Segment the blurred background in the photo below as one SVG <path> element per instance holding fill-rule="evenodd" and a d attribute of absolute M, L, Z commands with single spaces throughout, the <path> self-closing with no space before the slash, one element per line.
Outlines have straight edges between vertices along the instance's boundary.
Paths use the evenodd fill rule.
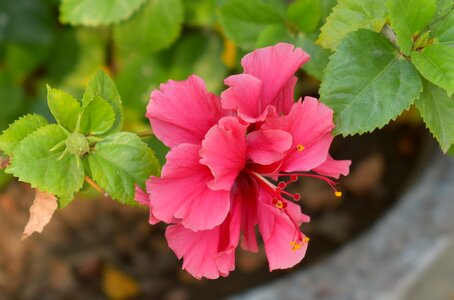
<path fill-rule="evenodd" d="M 66 208 L 57 213 L 41 235 L 35 235 L 22 243 L 20 237 L 29 215 L 28 211 L 35 193 L 27 186 L 0 172 L 0 299 L 219 299 L 243 292 L 322 261 L 375 225 L 396 202 L 412 181 L 422 152 L 428 139 L 416 113 L 411 110 L 381 130 L 366 135 L 335 139 L 331 152 L 336 159 L 352 159 L 352 173 L 339 183 L 344 195 L 341 199 L 334 197 L 330 188 L 321 182 L 306 180 L 292 187 L 303 195 L 301 203 L 304 211 L 312 217 L 312 222 L 303 229 L 312 240 L 306 258 L 297 268 L 269 273 L 264 252 L 253 254 L 239 250 L 237 254 L 237 269 L 229 277 L 214 281 L 194 279 L 181 269 L 181 264 L 167 246 L 164 236 L 165 226 L 148 226 L 148 212 L 144 209 L 123 206 L 92 191 L 81 194 Z M 250 10 L 256 5 L 266 5 L 273 8 L 267 16 L 252 21 L 244 19 L 241 11 L 235 11 L 235 1 L 221 0 L 145 0 L 127 19 L 114 22 L 98 22 L 63 13 L 59 0 L 0 0 L 0 130 L 4 129 L 19 116 L 31 112 L 36 112 L 52 119 L 46 103 L 46 84 L 68 92 L 79 98 L 93 72 L 99 68 L 106 70 L 115 80 L 125 107 L 125 131 L 142 132 L 149 126 L 144 116 L 151 90 L 170 79 L 181 80 L 194 73 L 204 79 L 209 91 L 218 93 L 224 88 L 223 79 L 230 74 L 243 72 L 239 63 L 242 56 L 250 50 L 282 41 L 291 41 L 311 54 L 313 60 L 298 72 L 299 79 L 295 99 L 303 95 L 317 96 L 320 78 L 330 53 L 314 44 L 321 26 L 336 0 L 312 1 L 317 8 L 305 8 L 306 16 L 290 17 L 285 27 L 273 21 L 292 1 L 259 0 L 251 1 Z M 167 148 L 151 137 L 148 142 L 164 164 Z M 246 31 L 234 28 L 246 22 L 252 22 Z"/>

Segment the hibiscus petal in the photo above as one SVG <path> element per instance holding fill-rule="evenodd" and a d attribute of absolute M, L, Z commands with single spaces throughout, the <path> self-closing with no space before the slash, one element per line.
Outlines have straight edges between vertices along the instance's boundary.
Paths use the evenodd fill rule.
<path fill-rule="evenodd" d="M 264 112 L 264 107 L 262 107 L 260 96 L 261 86 L 261 81 L 253 76 L 246 74 L 238 74 L 225 78 L 224 83 L 230 87 L 221 94 L 222 107 L 225 109 L 229 109 L 236 110 L 239 116 L 245 121 L 251 123 L 264 120 L 266 116 L 266 112 Z"/>
<path fill-rule="evenodd" d="M 283 88 L 293 84 L 294 78 L 293 74 L 301 67 L 301 65 L 309 60 L 310 56 L 301 49 L 297 48 L 290 44 L 282 43 L 276 44 L 278 45 L 258 49 L 248 54 L 242 59 L 241 63 L 244 69 L 244 73 L 249 74 L 259 79 L 262 83 L 262 87 L 260 99 L 262 104 L 263 111 L 268 104 L 275 105 L 277 96 Z M 292 97 L 284 99 L 280 98 L 278 99 L 288 101 L 291 105 L 293 102 L 293 93 Z M 284 113 L 282 110 L 277 113 Z"/>
<path fill-rule="evenodd" d="M 260 130 L 254 131 L 247 135 L 247 158 L 258 164 L 267 165 L 271 164 L 280 160 L 284 157 L 286 151 L 289 150 L 292 145 L 292 136 L 285 131 L 281 130 L 268 130 Z"/>
<path fill-rule="evenodd" d="M 136 184 L 135 191 L 135 200 L 140 204 L 144 206 L 146 206 L 150 208 L 149 220 L 148 222 L 153 225 L 158 223 L 160 221 L 156 218 L 155 218 L 150 207 L 150 204 L 149 195 L 138 186 Z"/>
<path fill-rule="evenodd" d="M 223 222 L 227 215 L 230 207 L 230 195 L 229 191 L 213 191 L 206 185 L 213 178 L 209 169 L 205 166 L 199 163 L 199 158 L 200 145 L 181 144 L 171 149 L 167 156 L 167 161 L 163 169 L 161 178 L 152 177 L 147 184 L 147 189 L 150 195 L 150 204 L 154 217 L 167 223 L 173 222 L 175 218 L 181 220 L 181 224 L 193 231 L 211 229 Z"/>
<path fill-rule="evenodd" d="M 293 138 L 293 143 L 292 148 L 283 160 L 280 171 L 288 172 L 297 171 L 308 171 L 318 166 L 326 160 L 328 155 L 328 151 L 333 138 L 331 133 L 334 126 L 332 119 L 333 117 L 333 111 L 327 106 L 312 97 L 305 97 L 304 101 L 295 103 L 287 116 L 281 117 L 268 118 L 262 128 L 267 129 L 279 129 L 284 130 L 291 134 Z"/>
<path fill-rule="evenodd" d="M 349 172 L 349 166 L 351 165 L 351 161 L 349 160 L 335 160 L 330 156 L 328 155 L 327 159 L 322 164 L 317 167 L 313 169 L 313 171 L 322 175 L 329 176 L 329 177 L 338 178 L 342 175 L 346 176 Z"/>
<path fill-rule="evenodd" d="M 218 125 L 213 126 L 208 132 L 202 142 L 202 147 L 200 151 L 201 158 L 200 163 L 209 167 L 214 177 L 207 185 L 214 190 L 230 190 L 240 171 L 244 168 L 246 160 L 246 125 L 242 125 L 236 117 L 224 117 L 219 121 Z"/>
<path fill-rule="evenodd" d="M 215 95 L 208 92 L 202 79 L 192 74 L 187 80 L 181 81 L 175 81 L 171 80 L 166 83 L 160 85 L 160 89 L 152 92 L 150 101 L 147 107 L 146 117 L 149 118 L 154 134 L 165 144 L 170 147 L 183 143 L 192 143 L 197 144 L 201 142 L 209 128 L 215 124 L 223 115 L 219 98 Z"/>
<path fill-rule="evenodd" d="M 283 269 L 292 267 L 298 263 L 304 258 L 307 248 L 307 242 L 301 242 L 299 249 L 292 249 L 293 243 L 299 235 L 304 241 L 305 237 L 301 232 L 296 221 L 290 218 L 296 211 L 296 207 L 292 207 L 292 213 L 288 213 L 269 204 L 272 197 L 268 193 L 261 191 L 260 195 L 260 199 L 258 207 L 258 223 L 260 233 L 264 241 L 266 254 L 268 259 L 270 271 L 277 269 Z M 303 215 L 297 219 L 302 222 L 307 220 L 307 216 Z"/>
<path fill-rule="evenodd" d="M 221 225 L 209 230 L 200 231 L 194 232 L 180 225 L 174 225 L 167 227 L 166 236 L 169 246 L 176 254 L 179 259 L 184 258 L 183 268 L 197 278 L 205 277 L 211 279 L 215 279 L 221 276 L 227 276 L 230 271 L 234 270 L 235 266 L 235 249 L 238 244 L 240 229 L 240 217 L 238 209 L 238 205 Z"/>

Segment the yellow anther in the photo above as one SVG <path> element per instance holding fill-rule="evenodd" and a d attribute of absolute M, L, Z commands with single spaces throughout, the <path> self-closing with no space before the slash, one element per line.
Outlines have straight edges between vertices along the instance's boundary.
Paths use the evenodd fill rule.
<path fill-rule="evenodd" d="M 300 152 L 303 151 L 305 149 L 303 145 L 299 144 L 298 144 L 296 148 L 298 149 L 296 150 Z"/>
<path fill-rule="evenodd" d="M 303 243 L 307 243 L 311 240 L 310 239 L 309 237 L 306 237 L 303 239 Z"/>
<path fill-rule="evenodd" d="M 281 201 L 277 201 L 275 205 L 275 207 L 279 208 L 277 209 L 282 209 L 283 207 L 283 202 Z"/>
<path fill-rule="evenodd" d="M 293 242 L 290 242 L 292 252 L 293 251 L 295 251 L 301 248 L 301 244 L 297 243 L 292 241 Z"/>
<path fill-rule="evenodd" d="M 341 197 L 342 196 L 342 192 L 338 191 L 337 191 L 334 193 L 336 197 Z"/>

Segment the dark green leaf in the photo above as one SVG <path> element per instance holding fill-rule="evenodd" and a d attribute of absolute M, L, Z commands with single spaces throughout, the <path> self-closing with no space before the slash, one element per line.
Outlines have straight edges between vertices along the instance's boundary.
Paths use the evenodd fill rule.
<path fill-rule="evenodd" d="M 436 86 L 425 80 L 423 82 L 424 88 L 420 98 L 416 101 L 416 105 L 420 112 L 423 119 L 427 126 L 439 143 L 443 151 L 447 152 L 451 145 L 454 144 L 454 122 L 452 122 L 454 114 L 454 97 L 449 97 L 444 90 Z"/>
<path fill-rule="evenodd" d="M 337 51 L 331 56 L 330 61 L 325 71 L 324 79 L 320 91 L 321 99 L 335 111 L 336 132 L 344 135 L 368 132 L 376 128 L 380 128 L 393 119 L 414 102 L 422 90 L 422 83 L 417 71 L 409 62 L 399 55 L 391 43 L 380 34 L 367 30 L 361 29 L 348 35 L 346 39 L 340 44 Z"/>
<path fill-rule="evenodd" d="M 427 26 L 434 15 L 436 10 L 436 0 L 388 0 L 387 3 L 389 12 L 389 16 L 391 20 L 391 25 L 397 37 L 397 42 L 404 54 L 409 55 L 412 49 L 413 41 L 413 35 L 417 34 L 426 26 Z"/>
<path fill-rule="evenodd" d="M 149 0 L 145 6 L 129 20 L 114 27 L 114 38 L 121 51 L 127 52 L 139 52 L 143 54 L 149 54 L 168 47 L 177 39 L 180 33 L 184 15 L 183 6 L 181 0 Z"/>
<path fill-rule="evenodd" d="M 48 124 L 47 120 L 43 117 L 39 115 L 34 114 L 30 114 L 20 118 L 10 125 L 0 136 L 0 149 L 8 155 L 12 156 L 15 149 L 18 145 L 20 141 L 28 135 L 36 130 L 41 127 Z"/>
<path fill-rule="evenodd" d="M 334 51 L 338 43 L 349 33 L 362 28 L 379 32 L 384 26 L 387 14 L 387 9 L 384 1 L 370 0 L 339 0 L 337 5 L 333 9 L 333 10 L 322 27 L 320 36 L 317 42 L 318 43 L 325 48 L 328 48 Z"/>
<path fill-rule="evenodd" d="M 270 25 L 275 24 L 283 24 L 284 20 L 284 15 L 280 14 L 272 4 L 264 1 L 256 0 L 250 0 L 246 1 L 242 0 L 228 0 L 219 10 L 219 19 L 227 36 L 239 46 L 250 51 L 255 47 L 256 41 L 262 31 Z"/>
<path fill-rule="evenodd" d="M 303 69 L 312 76 L 318 79 L 321 79 L 323 75 L 323 72 L 328 63 L 328 60 L 331 53 L 329 50 L 321 48 L 320 46 L 316 45 L 314 39 L 310 36 L 304 34 L 300 34 L 297 38 L 295 42 L 296 46 L 300 47 L 310 55 L 310 60 L 303 65 Z"/>
<path fill-rule="evenodd" d="M 263 30 L 257 38 L 256 47 L 257 48 L 274 45 L 280 42 L 294 43 L 294 39 L 288 30 L 284 25 L 278 24 L 273 24 L 275 25 L 270 25 L 264 28 Z"/>
<path fill-rule="evenodd" d="M 411 56 L 412 62 L 421 74 L 427 79 L 447 91 L 450 97 L 454 91 L 454 48 L 447 45 L 439 44 L 433 44 L 426 47 L 420 52 L 413 52 Z"/>
<path fill-rule="evenodd" d="M 94 180 L 114 199 L 126 204 L 134 205 L 134 188 L 136 184 L 143 188 L 146 180 L 150 175 L 157 175 L 159 172 L 159 164 L 151 149 L 134 134 L 123 132 L 119 132 L 108 137 L 102 141 L 96 144 L 94 151 L 88 157 L 91 172 Z"/>
<path fill-rule="evenodd" d="M 63 23 L 69 23 L 72 25 L 81 25 L 90 26 L 107 25 L 124 20 L 130 17 L 146 0 L 101 0 L 103 1 L 95 0 L 62 0 L 60 7 L 60 21 Z"/>
<path fill-rule="evenodd" d="M 55 124 L 50 124 L 42 127 L 30 134 L 22 140 L 16 149 L 10 165 L 6 170 L 7 173 L 11 173 L 21 181 L 30 183 L 34 188 L 59 196 L 70 197 L 82 187 L 84 179 L 84 173 L 83 166 L 76 156 L 67 154 L 63 155 L 64 147 L 59 147 L 53 150 L 56 145 L 61 144 L 66 139 L 66 135 L 60 127 Z"/>
<path fill-rule="evenodd" d="M 322 9 L 321 5 L 320 0 L 296 0 L 289 5 L 287 13 L 287 19 L 291 21 L 295 22 L 300 30 L 304 32 L 311 32 L 316 29 L 318 24 L 321 17 Z"/>
<path fill-rule="evenodd" d="M 452 46 L 454 46 L 454 9 L 450 14 L 445 17 L 438 25 L 435 30 L 434 33 L 435 42 L 438 44 L 446 44 Z"/>

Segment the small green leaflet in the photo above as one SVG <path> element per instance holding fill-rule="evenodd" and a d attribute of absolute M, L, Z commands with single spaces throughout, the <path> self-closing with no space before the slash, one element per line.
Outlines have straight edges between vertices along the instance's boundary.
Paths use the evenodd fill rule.
<path fill-rule="evenodd" d="M 114 199 L 126 204 L 135 205 L 134 197 L 135 191 L 135 184 L 143 187 L 146 180 L 150 175 L 158 175 L 159 171 L 159 164 L 151 149 L 135 134 L 124 132 L 120 132 L 107 137 L 102 141 L 97 143 L 93 152 L 89 155 L 88 159 L 91 172 L 94 180 L 102 188 Z"/>
<path fill-rule="evenodd" d="M 340 41 L 344 39 L 347 34 L 362 28 L 365 29 L 369 29 L 378 32 L 382 29 L 385 23 L 387 15 L 387 9 L 384 1 L 370 0 L 339 0 L 337 5 L 333 9 L 332 13 L 328 17 L 325 24 L 321 28 L 321 32 L 317 43 L 324 47 L 334 51 Z"/>
<path fill-rule="evenodd" d="M 115 114 L 115 120 L 112 126 L 109 131 L 110 133 L 119 131 L 121 129 L 123 122 L 123 113 L 122 102 L 119 94 L 116 88 L 115 84 L 112 80 L 107 74 L 100 70 L 98 70 L 93 76 L 89 82 L 82 99 L 83 107 L 86 108 L 89 104 L 92 101 L 98 96 L 107 101 L 111 106 Z"/>
<path fill-rule="evenodd" d="M 454 97 L 449 97 L 444 90 L 436 86 L 425 80 L 423 82 L 424 88 L 420 98 L 416 101 L 416 105 L 420 112 L 423 119 L 427 126 L 439 143 L 443 151 L 447 152 L 451 145 L 454 144 L 454 122 L 452 121 L 454 114 Z"/>
<path fill-rule="evenodd" d="M 57 122 L 59 124 L 69 131 L 69 132 L 73 132 L 76 128 L 76 126 L 81 109 L 79 101 L 74 98 L 70 95 L 60 90 L 49 88 L 51 87 L 47 86 L 48 96 L 48 105 L 52 114 Z"/>
<path fill-rule="evenodd" d="M 110 130 L 113 125 L 115 121 L 115 113 L 111 105 L 105 100 L 99 96 L 95 96 L 84 108 L 81 120 L 80 128 L 80 132 L 89 135 L 100 135 L 105 133 Z"/>
<path fill-rule="evenodd" d="M 130 17 L 146 0 L 69 0 L 62 0 L 60 7 L 60 21 L 63 23 L 68 23 L 72 25 L 79 25 L 92 26 L 107 25 L 124 20 Z"/>
<path fill-rule="evenodd" d="M 27 182 L 41 191 L 47 192 L 59 196 L 73 195 L 82 187 L 84 180 L 84 175 L 83 164 L 77 161 L 75 156 L 67 154 L 62 156 L 64 147 L 51 151 L 56 145 L 64 141 L 67 136 L 63 130 L 56 124 L 51 124 L 41 127 L 24 138 L 15 149 L 10 165 L 4 172 L 12 174 L 21 181 Z"/>
<path fill-rule="evenodd" d="M 6 155 L 12 156 L 16 147 L 17 147 L 20 141 L 25 138 L 25 137 L 39 128 L 48 124 L 47 120 L 43 117 L 39 115 L 35 114 L 30 114 L 22 117 L 17 120 L 13 123 L 4 131 L 0 137 L 0 148 Z"/>
<path fill-rule="evenodd" d="M 393 119 L 412 104 L 421 92 L 422 88 L 421 78 L 412 64 L 399 55 L 391 43 L 381 35 L 369 30 L 361 29 L 351 33 L 342 41 L 337 50 L 331 57 L 325 72 L 320 91 L 321 100 L 332 108 L 335 113 L 334 117 L 336 126 L 335 131 L 343 135 L 349 135 L 371 131 L 376 128 L 380 128 Z"/>
<path fill-rule="evenodd" d="M 405 55 L 409 55 L 412 49 L 413 41 L 413 35 L 418 33 L 430 22 L 436 11 L 436 0 L 388 0 L 387 3 L 391 22 L 391 26 L 396 34 L 398 44 Z"/>

